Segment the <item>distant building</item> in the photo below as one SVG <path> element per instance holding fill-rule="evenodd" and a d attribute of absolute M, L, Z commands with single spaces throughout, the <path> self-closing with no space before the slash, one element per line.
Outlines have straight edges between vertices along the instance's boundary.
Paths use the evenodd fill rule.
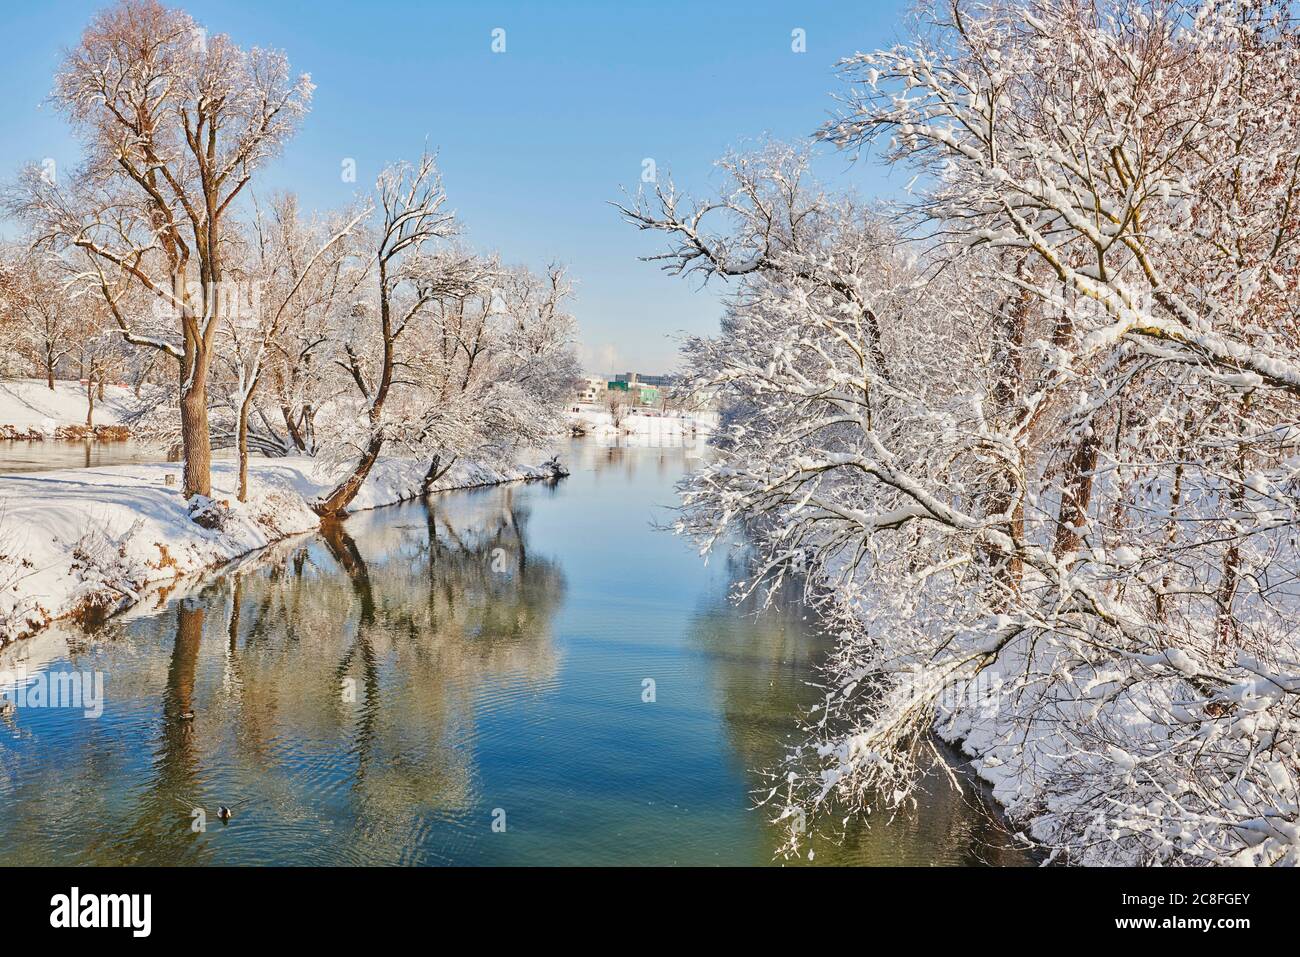
<path fill-rule="evenodd" d="M 603 395 L 606 389 L 606 380 L 601 377 L 586 377 L 580 379 L 577 385 L 576 401 L 580 404 L 599 404 L 603 399 Z"/>
<path fill-rule="evenodd" d="M 615 381 L 628 383 L 630 385 L 640 385 L 661 388 L 676 385 L 679 377 L 671 375 L 650 375 L 632 372 L 623 373 L 616 374 Z"/>
<path fill-rule="evenodd" d="M 665 407 L 671 390 L 680 383 L 680 377 L 673 375 L 655 375 L 633 372 L 618 373 L 608 384 L 609 389 L 620 390 L 628 393 L 630 405 L 646 407 Z"/>
<path fill-rule="evenodd" d="M 627 395 L 628 404 L 634 406 L 655 406 L 659 404 L 660 391 L 657 387 L 643 383 L 634 378 L 630 381 L 623 378 L 618 377 L 607 383 L 607 389 L 611 392 L 621 392 Z"/>

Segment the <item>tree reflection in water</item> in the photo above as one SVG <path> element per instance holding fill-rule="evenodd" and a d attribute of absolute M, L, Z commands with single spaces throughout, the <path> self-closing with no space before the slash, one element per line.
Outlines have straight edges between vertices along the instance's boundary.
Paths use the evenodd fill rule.
<path fill-rule="evenodd" d="M 212 575 L 206 584 L 141 605 L 94 631 L 44 635 L 23 647 L 40 668 L 101 670 L 106 676 L 106 712 L 93 722 L 65 709 L 21 709 L 0 724 L 0 864 L 361 863 L 770 863 L 779 838 L 751 801 L 797 734 L 797 717 L 817 701 L 816 669 L 829 647 L 794 596 L 763 616 L 725 603 L 726 582 L 749 577 L 742 566 L 702 565 L 693 549 L 652 526 L 692 456 L 688 450 L 574 444 L 574 475 L 561 484 L 497 487 L 366 512 Z M 840 846 L 818 840 L 817 863 L 944 863 L 1008 859 L 988 849 L 1006 839 L 936 779 L 920 815 L 848 833 Z M 509 809 L 509 834 L 489 831 L 492 808 Z M 207 831 L 191 831 L 193 807 L 207 810 Z M 237 808 L 229 826 L 215 820 L 219 803 Z M 647 675 L 659 680 L 655 703 L 642 697 Z"/>
<path fill-rule="evenodd" d="M 801 737 L 795 729 L 796 716 L 808 716 L 823 694 L 810 678 L 833 648 L 833 639 L 818 628 L 814 615 L 801 603 L 799 586 L 787 580 L 772 607 L 764 608 L 760 596 L 751 596 L 736 606 L 718 602 L 701 606 L 693 622 L 694 639 L 707 652 L 733 748 L 749 779 L 756 804 L 766 796 L 780 777 L 779 768 L 790 746 Z M 900 864 L 1029 864 L 986 802 L 984 786 L 968 774 L 959 774 L 961 793 L 952 787 L 946 774 L 936 766 L 927 781 L 924 814 L 902 813 L 872 821 L 853 815 L 846 824 L 834 808 L 808 822 L 817 864 L 893 865 Z M 729 553 L 727 579 L 739 582 L 753 577 L 744 551 Z M 779 824 L 770 824 L 765 830 L 771 855 L 783 841 Z M 936 741 L 936 745 L 959 770 L 965 765 L 960 756 Z M 775 805 L 761 805 L 755 813 L 774 819 L 780 811 Z"/>
<path fill-rule="evenodd" d="M 113 694 L 157 712 L 150 767 L 135 789 L 98 804 L 99 823 L 78 820 L 77 827 L 99 836 L 68 856 L 79 863 L 202 863 L 226 860 L 238 827 L 238 860 L 368 863 L 452 859 L 455 831 L 469 814 L 480 819 L 473 760 L 476 698 L 488 683 L 493 699 L 543 688 L 557 673 L 550 626 L 566 586 L 556 564 L 528 553 L 525 539 L 528 514 L 509 488 L 458 496 L 453 511 L 434 499 L 330 524 L 317 536 L 235 572 L 175 604 L 175 614 L 149 621 L 163 641 L 166 621 L 174 635 L 163 681 L 125 640 L 108 651 Z M 124 776 L 95 728 L 79 746 L 81 786 L 90 801 Z M 215 818 L 218 804 L 237 806 L 230 831 Z M 207 832 L 191 831 L 191 808 L 206 809 Z M 25 801 L 25 814 L 44 817 L 39 801 Z M 40 820 L 27 825 L 57 830 L 58 820 Z"/>

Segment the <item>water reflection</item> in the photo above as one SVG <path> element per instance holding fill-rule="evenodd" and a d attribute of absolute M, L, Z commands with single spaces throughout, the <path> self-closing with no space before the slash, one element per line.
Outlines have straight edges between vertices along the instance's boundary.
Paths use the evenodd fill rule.
<path fill-rule="evenodd" d="M 0 474 L 6 474 L 59 469 L 82 468 L 155 462 L 164 457 L 161 450 L 148 444 L 132 441 L 46 440 L 0 440 Z"/>
<path fill-rule="evenodd" d="M 706 650 L 726 721 L 727 734 L 745 771 L 757 804 L 774 784 L 767 771 L 779 770 L 781 760 L 799 737 L 793 726 L 797 716 L 808 715 L 821 699 L 816 670 L 832 648 L 832 639 L 819 629 L 799 600 L 798 587 L 787 582 L 770 608 L 754 595 L 735 606 L 717 599 L 702 603 L 692 626 L 693 638 Z M 1028 859 L 990 811 L 984 787 L 970 773 L 960 755 L 935 743 L 958 773 L 959 791 L 936 765 L 925 781 L 922 808 L 883 821 L 851 817 L 846 826 L 842 816 L 829 811 L 812 820 L 814 863 L 824 865 L 1024 864 Z M 743 551 L 729 557 L 727 575 L 730 580 L 748 580 L 751 576 Z M 782 832 L 770 826 L 763 831 L 768 855 L 776 854 Z M 755 813 L 767 818 L 776 817 L 774 808 L 760 806 Z"/>
<path fill-rule="evenodd" d="M 0 731 L 0 864 L 491 863 L 560 864 L 771 863 L 778 836 L 752 804 L 761 768 L 772 767 L 792 739 L 798 715 L 816 700 L 815 668 L 827 651 L 826 640 L 793 600 L 762 614 L 726 603 L 727 583 L 745 574 L 717 560 L 706 567 L 686 544 L 651 527 L 694 451 L 575 443 L 565 456 L 575 474 L 563 482 L 468 491 L 357 515 L 157 601 L 90 632 L 46 635 L 22 646 L 31 668 L 100 670 L 106 674 L 106 712 L 96 721 L 59 709 L 20 709 Z M 937 786 L 916 816 L 848 833 L 842 844 L 818 843 L 816 863 L 953 863 L 1016 859 L 988 849 L 1003 839 L 985 815 Z M 506 834 L 490 830 L 497 808 L 509 818 Z M 646 676 L 658 682 L 654 703 L 641 697 Z M 236 811 L 228 825 L 215 818 L 223 803 Z M 192 829 L 195 808 L 206 812 L 206 829 Z"/>
<path fill-rule="evenodd" d="M 471 755 L 476 697 L 490 680 L 495 698 L 542 686 L 556 673 L 550 620 L 565 591 L 564 576 L 552 561 L 528 554 L 524 534 L 528 513 L 507 489 L 459 497 L 455 516 L 436 501 L 389 510 L 325 528 L 318 537 L 176 602 L 172 614 L 109 629 L 93 643 L 94 666 L 106 672 L 116 703 L 102 726 L 55 712 L 22 712 L 37 745 L 49 735 L 58 738 L 60 765 L 41 767 L 13 747 L 4 749 L 4 803 L 22 809 L 22 825 L 9 814 L 0 825 L 0 858 L 16 863 L 37 847 L 67 863 L 394 862 L 440 858 L 443 849 L 428 841 L 431 824 L 452 822 L 472 808 L 475 783 Z M 146 771 L 125 774 L 118 732 L 152 743 Z M 76 776 L 89 806 L 75 811 L 41 802 L 42 792 L 67 792 L 66 774 Z M 229 830 L 215 818 L 219 803 L 236 808 Z M 206 811 L 207 831 L 191 831 L 193 808 Z"/>

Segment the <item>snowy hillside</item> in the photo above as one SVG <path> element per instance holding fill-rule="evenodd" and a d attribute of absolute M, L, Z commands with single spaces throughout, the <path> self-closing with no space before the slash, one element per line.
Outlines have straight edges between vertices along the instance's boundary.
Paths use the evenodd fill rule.
<path fill-rule="evenodd" d="M 86 421 L 88 404 L 85 385 L 77 381 L 57 380 L 52 392 L 44 381 L 36 379 L 0 379 L 0 438 L 54 437 L 62 427 L 83 427 Z M 110 385 L 105 387 L 105 397 L 101 400 L 97 396 L 94 405 L 93 426 L 118 426 L 133 397 L 131 390 L 122 386 Z"/>

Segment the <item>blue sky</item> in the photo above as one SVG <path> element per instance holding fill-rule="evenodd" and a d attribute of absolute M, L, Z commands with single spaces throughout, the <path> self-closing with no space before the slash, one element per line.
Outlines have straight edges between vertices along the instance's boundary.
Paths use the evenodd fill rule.
<path fill-rule="evenodd" d="M 893 43 L 902 34 L 905 4 L 899 0 L 848 2 L 581 3 L 275 2 L 195 0 L 182 4 L 211 33 L 229 33 L 241 44 L 283 48 L 296 72 L 308 71 L 317 85 L 312 111 L 284 154 L 257 182 L 258 192 L 294 188 L 309 209 L 346 203 L 389 160 L 416 157 L 426 142 L 438 150 L 451 205 L 461 214 L 476 248 L 498 250 L 507 261 L 538 267 L 555 258 L 569 264 L 579 287 L 575 304 L 588 371 L 664 371 L 674 364 L 677 335 L 715 331 L 722 288 L 666 276 L 636 257 L 659 250 L 654 238 L 622 223 L 608 202 L 637 187 L 644 157 L 689 190 L 706 190 L 715 158 L 764 136 L 794 140 L 814 130 L 832 106 L 833 64 L 840 56 Z M 74 43 L 99 2 L 64 1 L 6 5 L 0 48 L 0 176 L 10 178 L 23 163 L 53 158 L 63 170 L 77 165 L 78 149 L 61 118 L 43 103 L 62 49 Z M 901 175 L 824 150 L 816 172 L 829 183 L 871 195 L 897 192 Z M 342 159 L 356 159 L 357 183 L 341 181 Z M 791 52 L 791 30 L 805 30 L 807 52 Z M 506 52 L 492 53 L 492 29 L 505 29 Z"/>

